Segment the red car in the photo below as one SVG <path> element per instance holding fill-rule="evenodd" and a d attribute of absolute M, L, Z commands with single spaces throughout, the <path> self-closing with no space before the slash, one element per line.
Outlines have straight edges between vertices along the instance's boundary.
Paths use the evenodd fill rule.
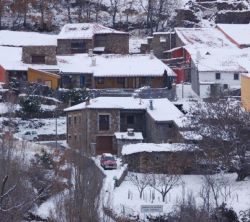
<path fill-rule="evenodd" d="M 115 158 L 112 154 L 108 153 L 103 153 L 101 157 L 100 163 L 102 167 L 106 170 L 107 169 L 116 169 L 117 167 L 117 163 Z"/>

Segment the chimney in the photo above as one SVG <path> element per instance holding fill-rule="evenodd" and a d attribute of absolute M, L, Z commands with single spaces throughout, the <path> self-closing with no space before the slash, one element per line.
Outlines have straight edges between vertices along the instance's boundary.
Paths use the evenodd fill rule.
<path fill-rule="evenodd" d="M 153 104 L 153 100 L 151 100 L 153 99 L 149 100 L 149 109 L 152 110 L 154 109 Z"/>
<path fill-rule="evenodd" d="M 89 49 L 88 52 L 88 56 L 91 57 L 93 56 L 93 49 Z"/>
<path fill-rule="evenodd" d="M 128 128 L 127 131 L 128 136 L 134 136 L 134 129 L 130 128 Z"/>
<path fill-rule="evenodd" d="M 150 50 L 150 59 L 154 59 L 154 51 L 152 50 Z"/>
<path fill-rule="evenodd" d="M 90 104 L 90 99 L 91 98 L 87 97 L 85 102 L 85 106 L 91 105 Z"/>
<path fill-rule="evenodd" d="M 91 57 L 91 64 L 92 66 L 96 66 L 96 58 L 95 57 Z"/>

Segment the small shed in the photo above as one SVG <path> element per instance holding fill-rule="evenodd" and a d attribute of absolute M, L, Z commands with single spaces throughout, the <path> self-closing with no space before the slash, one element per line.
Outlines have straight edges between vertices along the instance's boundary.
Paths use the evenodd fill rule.
<path fill-rule="evenodd" d="M 132 129 L 128 129 L 127 132 L 116 132 L 115 135 L 115 141 L 117 148 L 117 152 L 118 156 L 121 156 L 122 148 L 125 145 L 131 144 L 142 143 L 143 141 L 143 136 L 141 132 L 134 132 L 134 130 Z"/>
<path fill-rule="evenodd" d="M 139 143 L 137 144 L 132 144 L 123 146 L 122 151 L 122 156 L 123 160 L 128 166 L 128 170 L 133 172 L 144 173 L 161 173 L 166 174 L 174 171 L 183 174 L 195 173 L 196 169 L 196 165 L 200 155 L 200 150 L 194 145 L 190 144 L 172 143 L 174 144 L 167 143 L 163 144 L 143 143 Z"/>
<path fill-rule="evenodd" d="M 46 71 L 31 69 L 30 67 L 28 70 L 28 82 L 31 83 L 40 83 L 46 85 L 52 89 L 56 90 L 57 89 L 59 88 L 59 84 L 60 76 L 56 74 L 47 72 Z"/>

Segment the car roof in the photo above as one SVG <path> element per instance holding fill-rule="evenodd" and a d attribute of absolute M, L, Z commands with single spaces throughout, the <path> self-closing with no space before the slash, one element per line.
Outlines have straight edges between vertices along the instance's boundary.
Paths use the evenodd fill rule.
<path fill-rule="evenodd" d="M 112 157 L 114 156 L 110 153 L 103 153 L 102 155 L 106 157 Z"/>

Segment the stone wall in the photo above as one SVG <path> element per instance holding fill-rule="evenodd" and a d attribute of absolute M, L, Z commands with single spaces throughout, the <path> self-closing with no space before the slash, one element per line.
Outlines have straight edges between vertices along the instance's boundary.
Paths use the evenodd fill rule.
<path fill-rule="evenodd" d="M 93 39 L 94 45 L 94 47 L 105 47 L 105 53 L 124 54 L 128 54 L 129 52 L 129 34 L 120 34 L 111 33 L 107 34 L 96 34 Z"/>
<path fill-rule="evenodd" d="M 147 113 L 146 116 L 146 132 L 147 138 L 146 136 L 146 141 L 152 143 L 166 143 L 171 141 L 172 142 L 179 142 L 181 139 L 178 128 L 174 122 L 173 121 L 165 122 L 157 122 L 154 120 L 153 120 L 151 116 Z"/>
<path fill-rule="evenodd" d="M 23 46 L 22 51 L 22 61 L 25 63 L 31 64 L 32 62 L 32 55 L 38 55 L 45 56 L 45 64 L 50 65 L 55 65 L 57 64 L 56 55 L 56 46 Z"/>
<path fill-rule="evenodd" d="M 185 23 L 185 21 L 187 21 L 191 24 L 192 23 L 198 23 L 199 21 L 197 17 L 193 11 L 188 9 L 180 9 L 176 10 L 177 15 L 176 16 L 175 22 L 176 27 L 183 27 L 188 26 Z"/>
<path fill-rule="evenodd" d="M 87 123 L 86 114 L 86 110 L 82 110 L 80 111 L 68 112 L 67 115 L 67 141 L 69 145 L 71 148 L 80 150 L 84 153 L 87 153 L 86 144 L 87 144 L 86 137 L 86 121 Z"/>
<path fill-rule="evenodd" d="M 120 131 L 123 132 L 127 132 L 128 127 L 129 128 L 133 128 L 134 130 L 134 132 L 142 132 L 142 133 L 144 137 L 146 136 L 146 132 L 145 121 L 146 121 L 145 116 L 145 110 L 127 110 L 125 111 L 120 111 Z M 134 116 L 134 124 L 128 124 L 127 121 L 127 117 L 129 116 Z"/>
<path fill-rule="evenodd" d="M 163 52 L 169 50 L 176 47 L 176 34 L 174 33 L 167 32 L 165 33 L 155 33 L 151 43 L 150 46 L 150 47 L 153 51 L 155 56 L 160 59 L 162 59 L 166 58 L 166 54 Z"/>
<path fill-rule="evenodd" d="M 58 39 L 57 42 L 57 54 L 60 55 L 68 54 L 72 54 L 71 47 L 71 42 L 76 40 L 74 39 Z M 93 43 L 92 39 L 84 39 L 79 41 L 82 41 L 85 46 L 84 53 L 88 53 L 88 50 L 93 48 Z"/>
<path fill-rule="evenodd" d="M 250 11 L 222 11 L 224 12 L 220 12 L 215 15 L 215 22 L 218 23 L 235 24 L 246 24 L 250 23 Z"/>
<path fill-rule="evenodd" d="M 143 152 L 131 154 L 129 155 L 123 156 L 123 161 L 128 164 L 128 170 L 133 172 L 144 173 L 152 173 L 163 174 L 172 173 L 174 169 L 176 172 L 184 174 L 195 173 L 197 172 L 196 167 L 197 164 L 196 161 L 198 154 L 196 156 L 195 152 L 187 152 L 183 151 L 181 152 Z"/>

